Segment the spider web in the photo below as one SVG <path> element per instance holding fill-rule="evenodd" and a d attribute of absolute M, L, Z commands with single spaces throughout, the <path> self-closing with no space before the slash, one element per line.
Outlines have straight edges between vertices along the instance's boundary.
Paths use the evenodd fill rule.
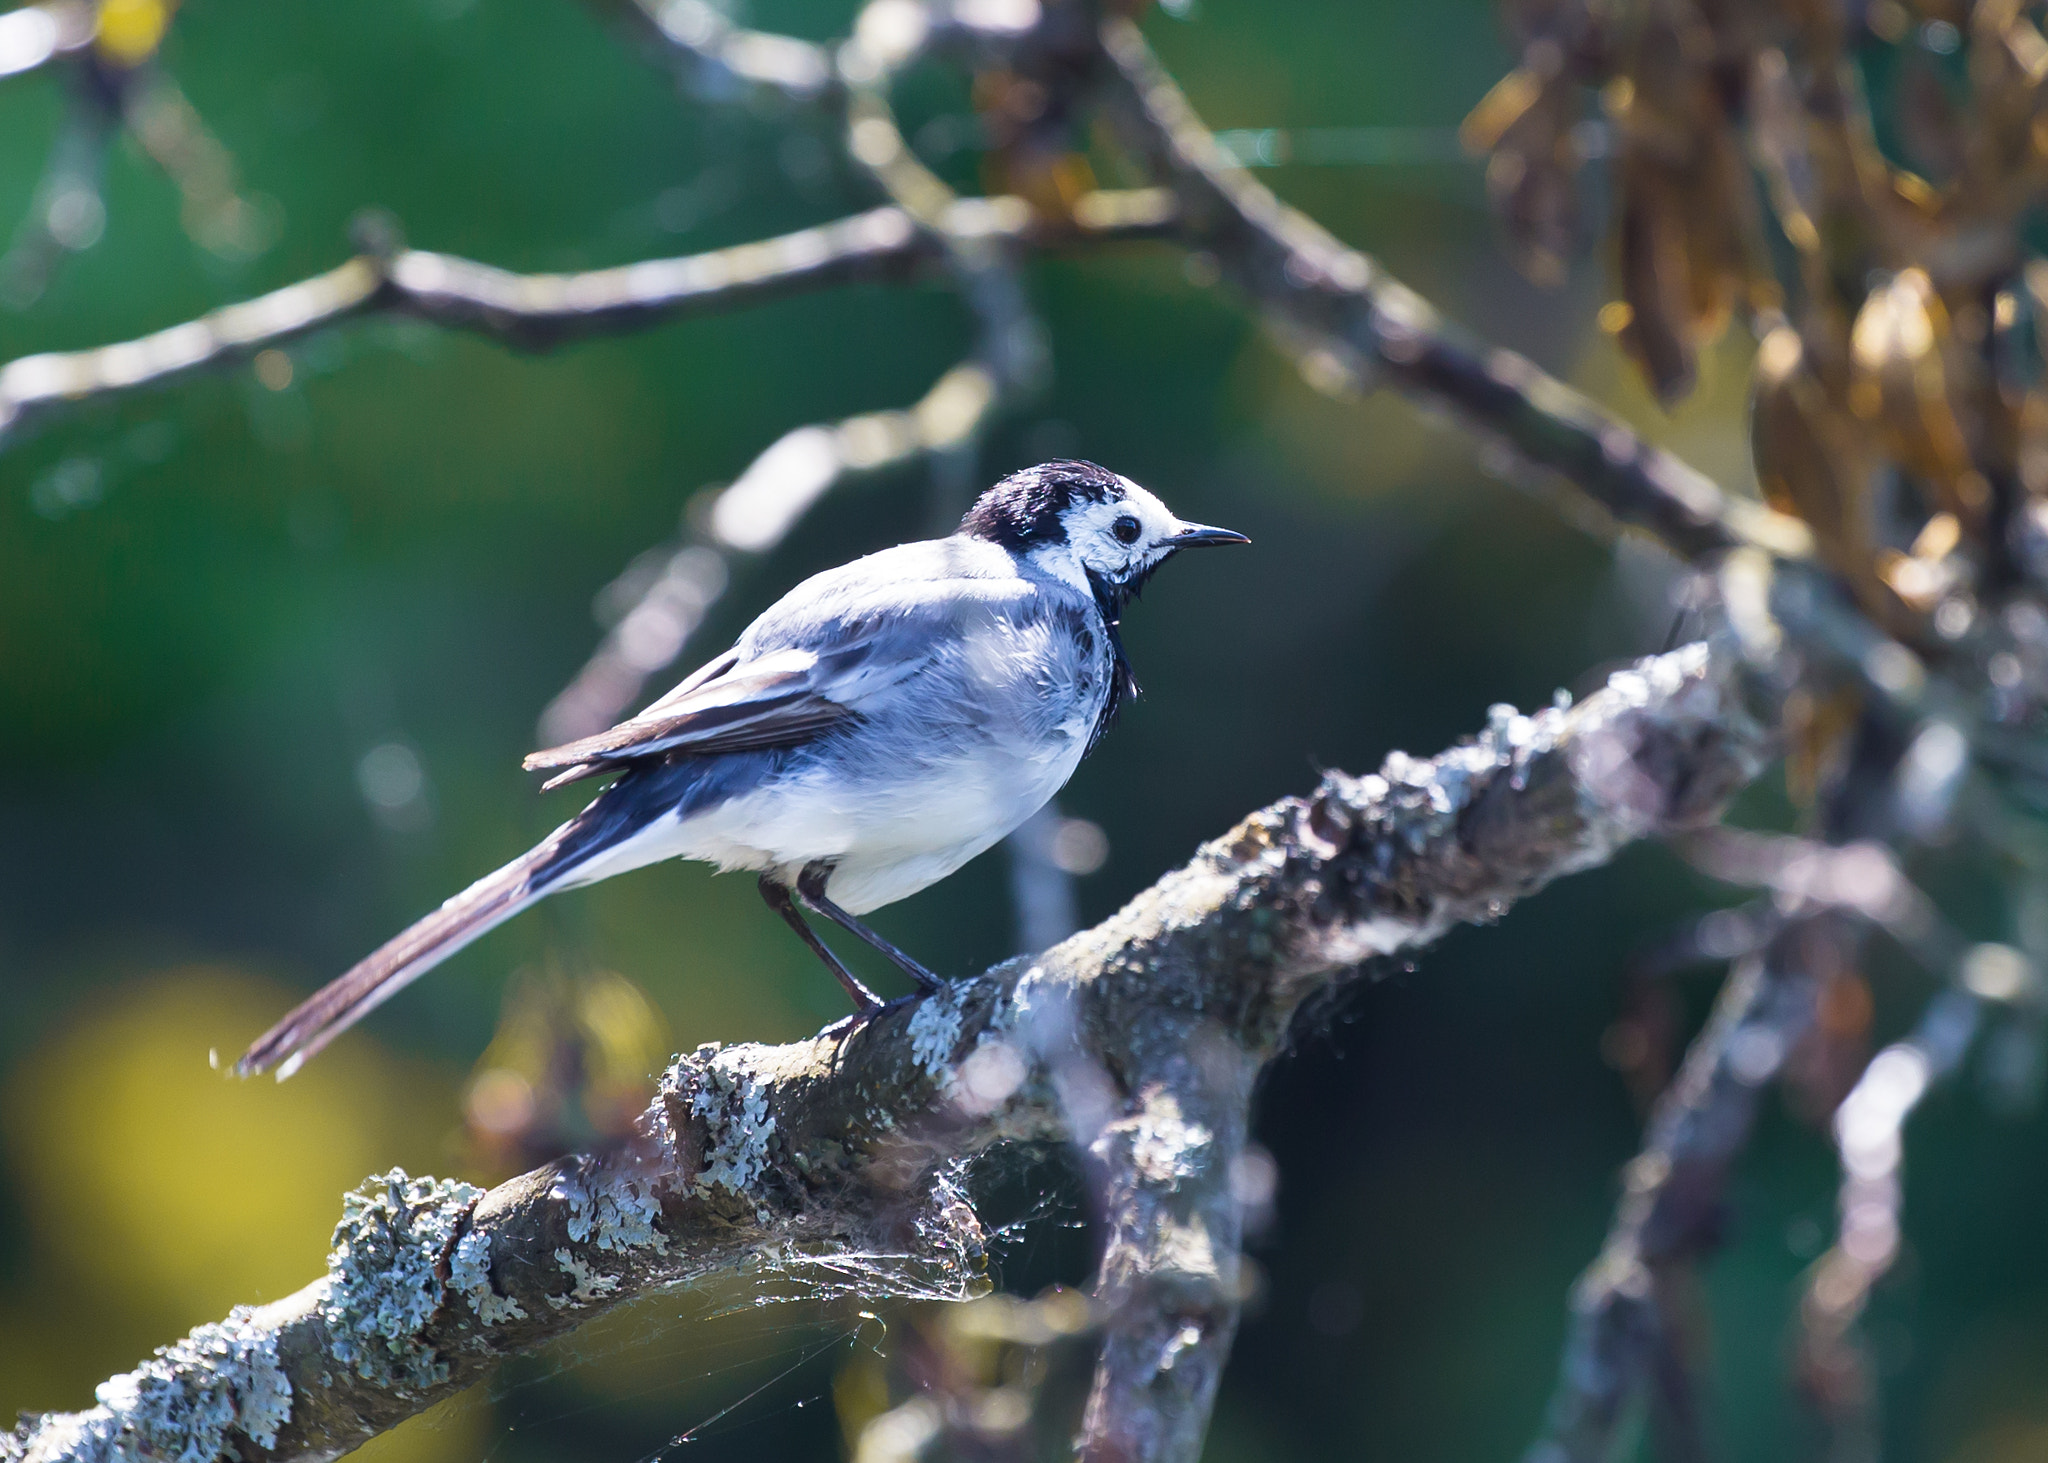
<path fill-rule="evenodd" d="M 744 1273 L 670 1287 L 574 1331 L 530 1357 L 510 1359 L 439 1425 L 473 1427 L 482 1411 L 486 1438 L 473 1463 L 676 1463 L 715 1463 L 724 1458 L 835 1458 L 840 1453 L 832 1395 L 833 1377 L 861 1347 L 886 1356 L 892 1318 L 915 1303 L 960 1302 L 988 1287 L 944 1260 L 946 1205 L 968 1191 L 964 1164 L 933 1185 L 935 1200 L 918 1222 L 933 1253 L 786 1251 L 764 1258 Z M 1006 1261 L 1035 1274 L 1048 1247 L 1061 1249 L 1060 1229 L 1077 1229 L 1075 1178 L 1042 1161 L 983 1159 L 973 1187 L 994 1189 L 987 1206 L 1008 1212 L 984 1237 L 988 1279 L 999 1284 Z"/>

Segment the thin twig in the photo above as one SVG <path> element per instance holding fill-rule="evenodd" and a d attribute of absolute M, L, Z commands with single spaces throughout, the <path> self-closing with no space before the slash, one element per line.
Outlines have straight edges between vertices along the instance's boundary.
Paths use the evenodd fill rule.
<path fill-rule="evenodd" d="M 1834 1115 L 1833 1132 L 1842 1173 L 1836 1241 L 1810 1268 L 1801 1305 L 1796 1369 L 1801 1390 L 1826 1430 L 1824 1455 L 1832 1463 L 1875 1463 L 1879 1420 L 1874 1369 L 1857 1329 L 1875 1286 L 1893 1268 L 1902 1247 L 1904 1127 L 1928 1091 L 1955 1074 L 1985 1023 L 1988 1005 L 2038 1001 L 2040 977 L 2023 954 L 2006 945 L 1986 944 L 1968 949 L 1949 971 L 1956 983 L 1932 997 L 1910 1035 L 1876 1053 Z"/>
<path fill-rule="evenodd" d="M 24 310 L 42 296 L 67 256 L 89 248 L 105 230 L 105 206 L 102 182 L 110 145 L 119 125 L 118 99 L 106 94 L 108 88 L 125 85 L 125 79 L 106 69 L 81 66 L 72 70 L 65 114 L 51 144 L 28 209 L 0 262 L 0 307 Z M 0 27 L 33 11 L 18 11 L 0 17 Z M 5 46 L 6 36 L 0 31 L 0 48 Z"/>
<path fill-rule="evenodd" d="M 838 78 L 827 47 L 788 36 L 737 26 L 706 0 L 607 0 L 602 8 L 614 14 L 650 52 L 665 60 L 684 87 L 695 95 L 718 99 L 751 93 L 806 107 L 826 99 L 836 88 Z"/>
<path fill-rule="evenodd" d="M 334 270 L 139 339 L 85 351 L 28 356 L 0 368 L 0 447 L 15 439 L 24 423 L 64 405 L 161 384 L 197 370 L 238 360 L 356 316 L 389 312 L 484 334 L 524 349 L 545 349 L 569 340 L 628 332 L 681 316 L 737 308 L 771 298 L 865 280 L 903 280 L 940 256 L 940 247 L 898 208 L 886 207 L 792 234 L 700 254 L 567 274 L 516 274 L 451 255 L 408 249 L 358 255 Z M 1089 242 L 1157 237 L 1172 226 L 1171 199 L 1157 190 L 1107 194 L 1068 224 L 1040 221 L 1020 199 L 963 200 L 948 219 L 949 230 L 1051 249 Z"/>

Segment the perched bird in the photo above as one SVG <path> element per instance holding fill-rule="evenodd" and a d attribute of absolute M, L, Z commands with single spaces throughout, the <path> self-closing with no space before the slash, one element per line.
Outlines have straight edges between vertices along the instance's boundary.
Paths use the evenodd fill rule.
<path fill-rule="evenodd" d="M 236 1066 L 245 1075 L 277 1066 L 280 1080 L 401 988 L 539 898 L 672 857 L 758 872 L 761 893 L 843 985 L 864 1017 L 881 1004 L 805 923 L 802 909 L 823 916 L 876 949 L 930 993 L 938 978 L 856 918 L 940 880 L 1017 828 L 1065 784 L 1135 687 L 1118 632 L 1121 612 L 1161 564 L 1182 548 L 1249 541 L 1240 533 L 1183 522 L 1138 484 L 1089 462 L 1057 460 L 1012 474 L 981 495 L 951 537 L 888 549 L 807 579 L 760 616 L 728 650 L 634 717 L 608 731 L 527 757 L 526 768 L 554 772 L 545 788 L 609 774 L 617 780 L 530 851 L 466 889 L 302 1003 L 248 1049 Z"/>

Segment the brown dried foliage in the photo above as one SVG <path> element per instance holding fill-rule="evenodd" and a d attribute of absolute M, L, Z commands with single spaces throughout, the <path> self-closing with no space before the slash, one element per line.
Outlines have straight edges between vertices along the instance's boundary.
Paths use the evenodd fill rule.
<path fill-rule="evenodd" d="M 1659 399 L 1672 404 L 1691 390 L 1698 353 L 1735 320 L 1756 337 L 1751 444 L 1764 499 L 1812 528 L 1815 554 L 1877 625 L 1959 683 L 1984 689 L 1995 656 L 2009 654 L 2039 686 L 2048 655 L 2029 633 L 2048 570 L 2048 261 L 2032 256 L 2023 233 L 2048 184 L 2048 6 L 2024 0 L 1850 6 L 1814 0 L 1508 0 L 1523 60 L 1467 118 L 1465 142 L 1489 155 L 1488 183 L 1514 258 L 1538 282 L 1558 282 L 1581 225 L 1581 182 L 1590 158 L 1607 156 L 1617 299 L 1602 315 Z M 1829 714 L 1792 727 L 1795 759 L 1818 767 L 1837 749 L 1801 738 L 1841 735 L 1857 718 Z M 2035 697 L 2006 697 L 1992 720 L 2037 717 Z"/>

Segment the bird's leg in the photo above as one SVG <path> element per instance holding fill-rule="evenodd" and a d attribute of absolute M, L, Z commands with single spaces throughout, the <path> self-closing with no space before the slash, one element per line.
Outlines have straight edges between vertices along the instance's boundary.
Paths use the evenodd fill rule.
<path fill-rule="evenodd" d="M 883 1003 L 854 975 L 808 926 L 792 899 L 790 889 L 767 874 L 762 874 L 759 881 L 761 895 L 770 908 L 778 912 L 842 985 L 855 1004 L 861 1017 L 865 1017 L 880 1009 Z"/>
<path fill-rule="evenodd" d="M 944 988 L 940 977 L 825 896 L 824 890 L 831 868 L 823 863 L 813 863 L 805 868 L 800 875 L 795 889 L 796 897 L 808 908 L 826 917 L 882 954 L 915 982 L 921 994 L 929 996 Z"/>

